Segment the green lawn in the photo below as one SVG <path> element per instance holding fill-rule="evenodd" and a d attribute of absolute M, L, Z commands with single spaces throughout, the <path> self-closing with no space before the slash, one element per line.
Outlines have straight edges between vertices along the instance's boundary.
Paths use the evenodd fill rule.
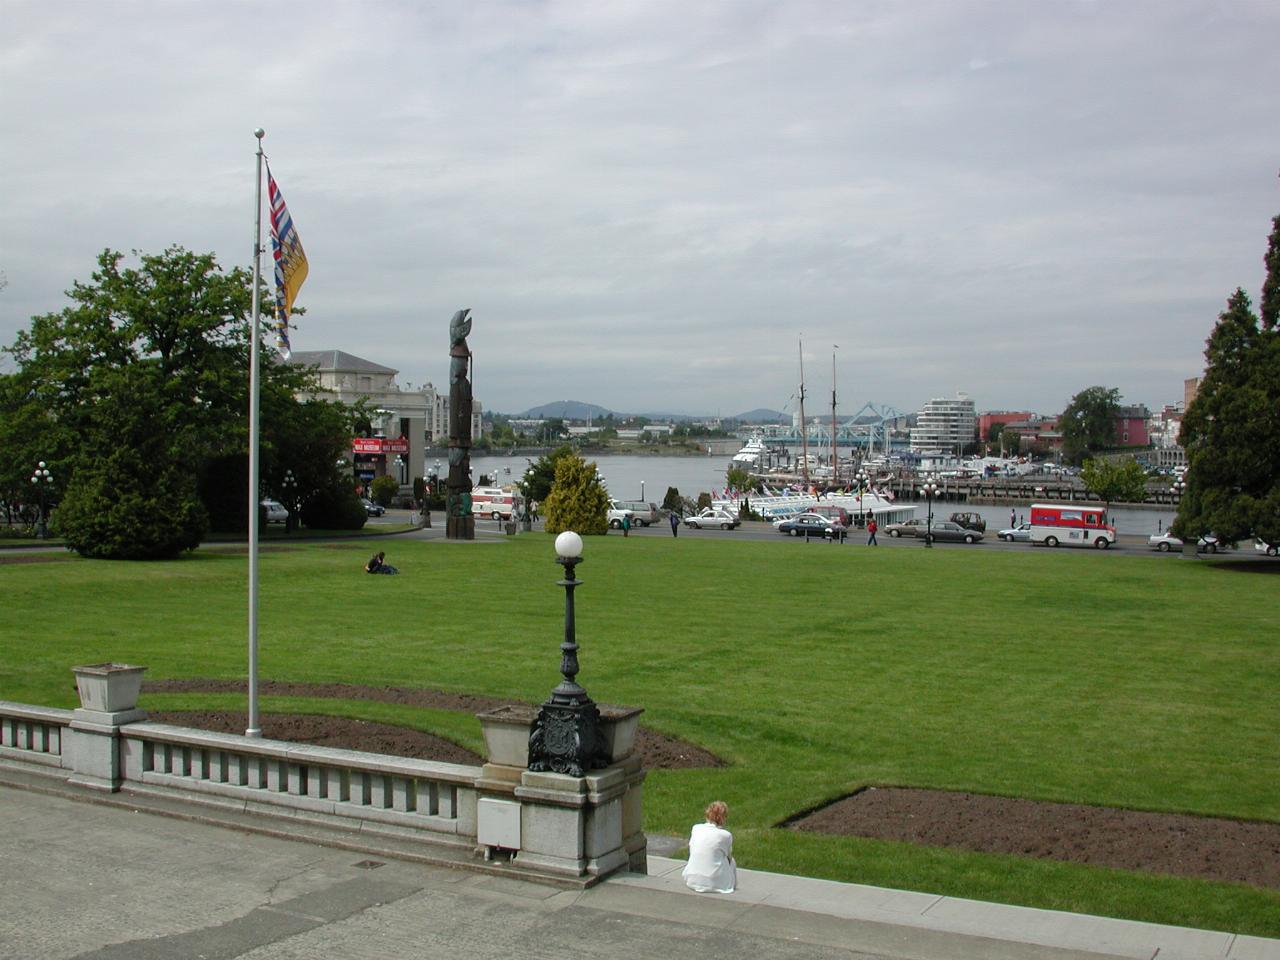
<path fill-rule="evenodd" d="M 646 725 L 705 745 L 730 762 L 728 768 L 650 773 L 644 819 L 650 832 L 684 834 L 712 797 L 728 801 L 739 861 L 746 866 L 1053 908 L 1280 936 L 1280 891 L 858 839 L 799 835 L 774 827 L 782 819 L 867 784 L 922 786 L 1042 799 L 1280 821 L 1280 666 L 1275 637 L 1280 564 L 1232 565 L 1066 551 L 868 549 L 852 545 L 613 536 L 587 539 L 577 607 L 583 683 L 598 701 L 643 705 Z M 404 571 L 398 578 L 363 575 L 368 544 L 307 544 L 261 555 L 260 672 L 262 678 L 431 687 L 540 701 L 557 681 L 564 601 L 549 536 L 535 535 L 499 542 L 390 541 L 387 558 Z M 169 563 L 62 562 L 0 566 L 0 634 L 7 638 L 0 668 L 0 699 L 73 706 L 70 665 L 111 659 L 149 665 L 149 677 L 244 677 L 246 672 L 245 556 L 205 551 Z M 263 700 L 263 709 L 325 711 L 423 727 L 480 749 L 479 727 L 472 718 L 378 704 Z M 142 706 L 243 708 L 243 697 L 152 694 Z"/>

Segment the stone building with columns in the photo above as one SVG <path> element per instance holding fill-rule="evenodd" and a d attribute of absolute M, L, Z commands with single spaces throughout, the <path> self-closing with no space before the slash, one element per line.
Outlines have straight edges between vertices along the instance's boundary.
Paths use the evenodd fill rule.
<path fill-rule="evenodd" d="M 449 405 L 448 391 L 439 391 L 429 382 L 417 388 L 402 387 L 396 382 L 397 370 L 339 350 L 295 351 L 288 362 L 296 366 L 312 368 L 319 380 L 320 390 L 313 396 L 350 404 L 365 399 L 370 407 L 374 438 L 353 438 L 352 459 L 354 474 L 364 485 L 380 475 L 396 476 L 403 490 L 411 489 L 414 478 L 426 476 L 425 451 L 428 446 L 446 446 Z M 478 399 L 473 399 L 472 436 L 478 438 L 481 432 L 482 406 Z"/>

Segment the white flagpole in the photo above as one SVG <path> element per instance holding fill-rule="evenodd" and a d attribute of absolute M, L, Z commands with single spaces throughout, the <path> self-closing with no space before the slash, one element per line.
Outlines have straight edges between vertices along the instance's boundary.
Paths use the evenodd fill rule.
<path fill-rule="evenodd" d="M 253 252 L 252 323 L 250 334 L 250 385 L 248 470 L 249 528 L 248 561 L 248 656 L 249 666 L 248 689 L 248 722 L 245 737 L 260 738 L 258 699 L 258 654 L 257 615 L 258 611 L 259 469 L 259 363 L 261 252 L 261 205 L 263 152 L 261 143 L 266 131 L 256 127 L 254 134 L 258 141 L 255 193 L 255 232 Z"/>

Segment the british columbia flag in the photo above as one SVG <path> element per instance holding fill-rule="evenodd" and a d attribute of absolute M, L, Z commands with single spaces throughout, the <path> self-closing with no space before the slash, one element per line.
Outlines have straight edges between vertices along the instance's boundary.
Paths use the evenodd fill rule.
<path fill-rule="evenodd" d="M 291 351 L 289 336 L 289 320 L 297 293 L 308 275 L 308 262 L 290 214 L 276 182 L 267 166 L 271 229 L 271 239 L 274 263 L 276 307 L 274 325 L 277 349 L 283 358 L 289 358 Z"/>

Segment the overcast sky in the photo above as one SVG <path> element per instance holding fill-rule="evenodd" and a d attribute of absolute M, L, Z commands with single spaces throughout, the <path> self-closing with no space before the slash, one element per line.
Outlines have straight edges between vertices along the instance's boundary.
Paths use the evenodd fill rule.
<path fill-rule="evenodd" d="M 294 349 L 340 349 L 400 370 L 400 384 L 447 383 L 447 321 L 456 308 L 472 307 L 476 397 L 506 413 L 565 398 L 621 410 L 735 414 L 759 406 L 793 410 L 802 336 L 810 411 L 829 408 L 834 344 L 842 414 L 871 401 L 914 412 L 930 397 L 969 393 L 981 409 L 1059 411 L 1075 392 L 1098 383 L 1153 406 L 1181 399 L 1183 378 L 1200 374 L 1204 341 L 1229 294 L 1240 285 L 1257 301 L 1271 217 L 1280 212 L 1279 3 L 1266 2 L 855 2 L 722 0 L 537 2 L 181 3 L 0 0 L 0 172 L 4 198 L 0 229 L 0 341 L 8 345 L 33 315 L 63 309 L 72 280 L 87 280 L 102 248 L 159 252 L 171 244 L 215 254 L 226 268 L 251 262 L 256 125 L 311 262 Z"/>

